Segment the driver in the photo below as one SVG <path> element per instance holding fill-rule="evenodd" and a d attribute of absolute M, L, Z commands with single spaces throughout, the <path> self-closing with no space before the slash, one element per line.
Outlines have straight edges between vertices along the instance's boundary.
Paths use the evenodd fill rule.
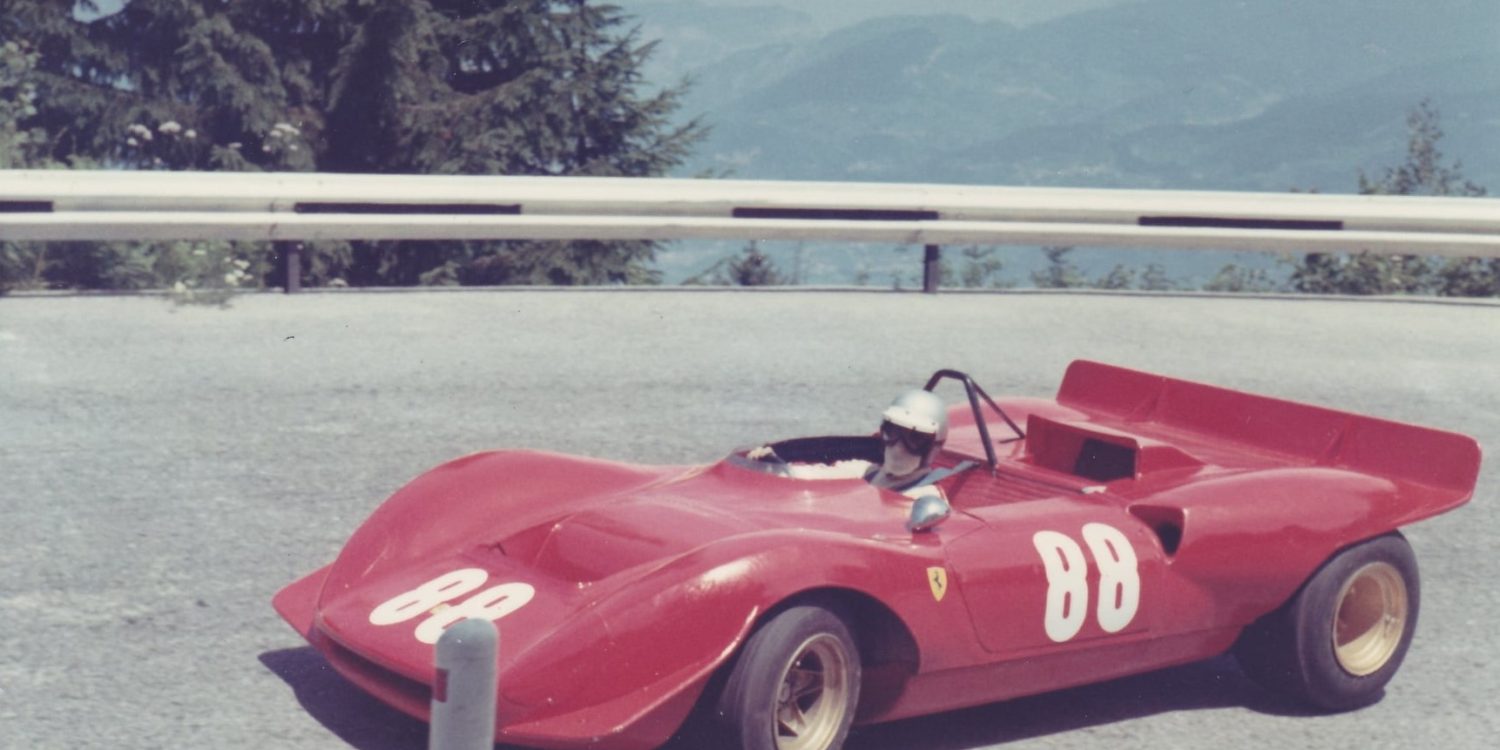
<path fill-rule="evenodd" d="M 883 445 L 883 461 L 866 472 L 864 478 L 873 485 L 904 493 L 927 484 L 932 462 L 947 437 L 947 411 L 940 397 L 926 390 L 912 390 L 898 396 L 883 413 L 880 434 Z"/>

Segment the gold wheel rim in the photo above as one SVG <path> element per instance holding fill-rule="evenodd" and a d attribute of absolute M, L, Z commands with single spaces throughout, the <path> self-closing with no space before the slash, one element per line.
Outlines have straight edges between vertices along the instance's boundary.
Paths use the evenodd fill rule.
<path fill-rule="evenodd" d="M 775 720 L 774 733 L 778 750 L 825 750 L 831 746 L 845 718 L 850 687 L 848 683 L 848 658 L 841 642 L 831 634 L 817 634 L 803 642 L 784 669 L 775 700 Z"/>
<path fill-rule="evenodd" d="M 1395 567 L 1386 562 L 1374 562 L 1359 568 L 1345 583 L 1339 594 L 1333 632 L 1333 645 L 1338 664 L 1352 676 L 1364 676 L 1374 673 L 1386 665 L 1401 643 L 1409 612 L 1408 592 L 1403 577 Z"/>

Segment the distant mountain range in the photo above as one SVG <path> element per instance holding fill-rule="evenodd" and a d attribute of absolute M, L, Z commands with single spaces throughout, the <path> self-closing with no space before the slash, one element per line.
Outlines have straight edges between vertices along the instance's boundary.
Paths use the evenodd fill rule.
<path fill-rule="evenodd" d="M 746 178 L 947 182 L 988 184 L 1353 192 L 1360 169 L 1374 175 L 1404 159 L 1407 110 L 1427 98 L 1442 114 L 1444 154 L 1461 160 L 1467 177 L 1500 192 L 1500 3 L 1493 0 L 1428 0 L 1418 3 L 1365 0 L 1151 0 L 1101 5 L 1101 0 L 1076 0 L 1080 12 L 1025 26 L 955 15 L 879 17 L 824 33 L 813 15 L 786 6 L 714 7 L 687 2 L 625 4 L 642 24 L 643 37 L 662 40 L 648 76 L 664 82 L 686 75 L 695 80 L 682 114 L 703 116 L 714 131 L 681 174 L 720 173 Z"/>

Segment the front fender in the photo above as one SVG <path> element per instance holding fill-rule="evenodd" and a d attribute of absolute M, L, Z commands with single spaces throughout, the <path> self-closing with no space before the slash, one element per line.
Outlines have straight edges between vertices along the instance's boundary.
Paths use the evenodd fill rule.
<path fill-rule="evenodd" d="M 694 703 L 713 672 L 732 656 L 766 612 L 800 593 L 814 589 L 841 588 L 859 592 L 900 613 L 908 595 L 894 587 L 882 590 L 871 581 L 898 580 L 900 573 L 910 573 L 912 591 L 932 599 L 926 585 L 924 555 L 942 556 L 938 548 L 906 547 L 821 533 L 777 531 L 746 534 L 686 553 L 604 595 L 581 617 L 566 624 L 519 656 L 502 685 L 501 696 L 538 725 L 589 724 L 588 732 L 603 736 L 619 733 L 638 721 L 666 728 L 663 743 Z"/>

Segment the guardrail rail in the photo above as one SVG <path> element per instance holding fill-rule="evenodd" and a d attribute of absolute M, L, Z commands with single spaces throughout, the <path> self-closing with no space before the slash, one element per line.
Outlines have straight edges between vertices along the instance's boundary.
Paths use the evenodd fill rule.
<path fill-rule="evenodd" d="M 316 240 L 648 240 L 729 239 L 885 242 L 926 246 L 924 289 L 935 291 L 940 247 L 947 244 L 1048 245 L 1437 255 L 1452 257 L 1500 257 L 1500 199 L 1361 195 L 1008 187 L 958 185 L 641 178 L 36 170 L 0 171 L 0 240 L 257 240 L 284 243 L 290 271 L 298 242 Z"/>

